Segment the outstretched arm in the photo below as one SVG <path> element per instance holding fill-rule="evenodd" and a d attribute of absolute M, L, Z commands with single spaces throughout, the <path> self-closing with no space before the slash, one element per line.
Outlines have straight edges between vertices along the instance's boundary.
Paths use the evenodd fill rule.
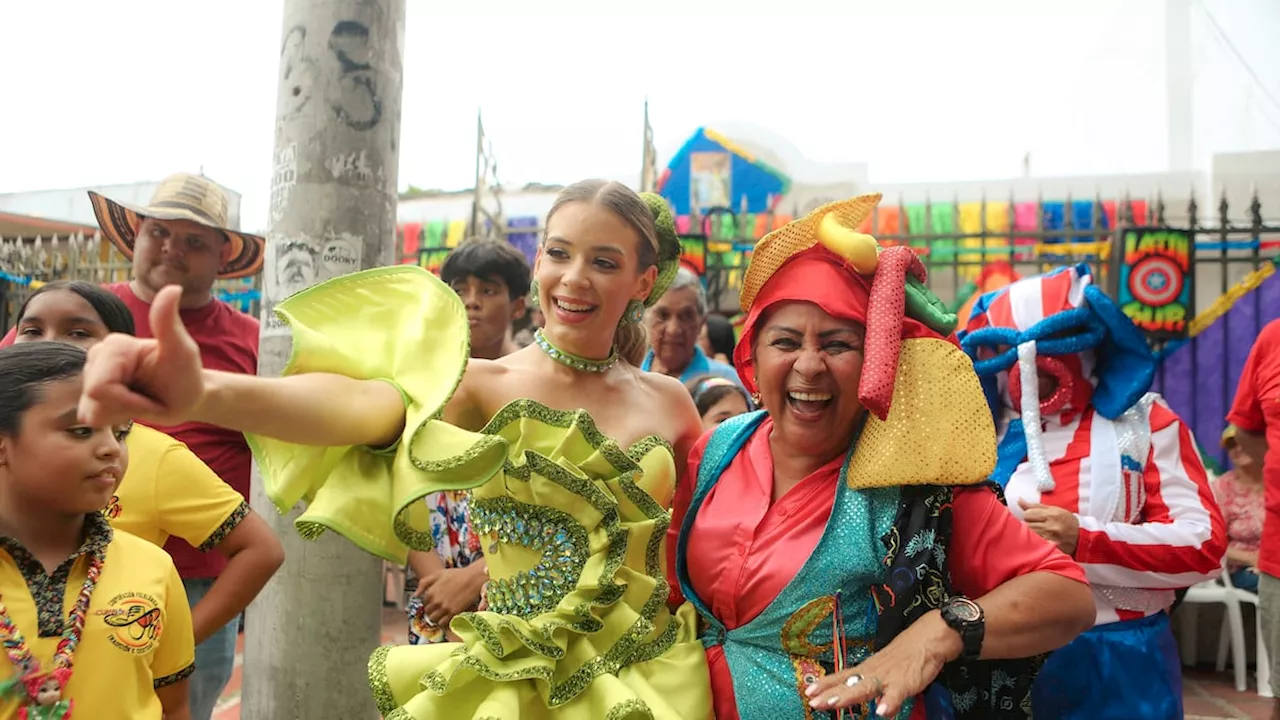
<path fill-rule="evenodd" d="M 296 443 L 317 446 L 366 445 L 382 448 L 397 441 L 405 422 L 405 403 L 398 390 L 388 382 L 356 379 L 325 373 L 304 374 L 283 378 L 265 378 L 203 369 L 199 349 L 184 327 L 178 313 L 179 288 L 169 286 L 156 295 L 149 314 L 155 339 L 142 339 L 115 333 L 90 350 L 79 413 L 84 421 L 114 423 L 136 418 L 167 425 L 198 421 Z"/>
<path fill-rule="evenodd" d="M 311 373 L 279 378 L 268 378 L 209 370 L 203 370 L 204 393 L 189 419 L 294 443 L 321 446 L 363 445 L 382 448 L 393 444 L 401 435 L 405 422 L 405 403 L 398 390 L 387 381 L 361 380 L 328 373 Z"/>

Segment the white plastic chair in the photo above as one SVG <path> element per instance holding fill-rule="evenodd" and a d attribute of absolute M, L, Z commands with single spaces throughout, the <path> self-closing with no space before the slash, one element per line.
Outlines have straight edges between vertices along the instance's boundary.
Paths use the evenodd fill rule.
<path fill-rule="evenodd" d="M 1234 587 L 1231 581 L 1229 573 L 1224 569 L 1221 579 L 1223 586 L 1234 595 L 1238 603 L 1246 603 L 1254 606 L 1254 622 L 1256 653 L 1256 682 L 1259 696 L 1269 698 L 1273 696 L 1269 680 L 1270 665 L 1267 651 L 1263 637 L 1260 617 L 1258 613 L 1258 595 L 1254 593 Z M 1244 643 L 1243 622 L 1238 631 L 1232 627 L 1230 636 L 1227 632 L 1221 632 L 1216 667 L 1219 672 L 1225 669 L 1229 647 L 1239 647 L 1241 651 L 1232 653 L 1232 661 L 1238 689 L 1243 690 L 1245 682 Z"/>
<path fill-rule="evenodd" d="M 1189 589 L 1183 601 L 1184 610 L 1180 614 L 1180 652 L 1184 665 L 1195 665 L 1197 638 L 1196 612 L 1192 606 L 1200 604 L 1222 604 L 1224 608 L 1224 622 L 1221 628 L 1217 664 L 1217 671 L 1224 671 L 1229 648 L 1231 657 L 1237 691 L 1243 692 L 1247 690 L 1247 673 L 1246 650 L 1241 602 L 1257 605 L 1257 595 L 1236 588 L 1230 584 L 1229 574 L 1224 567 L 1222 574 L 1218 580 L 1201 583 Z M 1259 696 L 1272 697 L 1269 679 L 1269 665 L 1265 646 L 1262 641 L 1261 625 L 1255 612 L 1256 660 L 1256 679 Z"/>

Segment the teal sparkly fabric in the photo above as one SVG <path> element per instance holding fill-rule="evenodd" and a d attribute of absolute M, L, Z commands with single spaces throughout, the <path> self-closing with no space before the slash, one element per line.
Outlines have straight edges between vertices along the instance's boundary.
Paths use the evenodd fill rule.
<path fill-rule="evenodd" d="M 728 419 L 711 437 L 704 452 L 691 505 L 683 520 L 677 547 L 676 576 L 685 598 L 697 609 L 706 628 L 701 635 L 705 646 L 723 645 L 733 679 L 740 720 L 825 719 L 829 714 L 809 711 L 801 696 L 805 672 L 831 672 L 832 595 L 840 590 L 850 663 L 856 664 L 884 646 L 924 614 L 939 607 L 954 592 L 946 561 L 952 526 L 952 487 L 926 486 L 850 491 L 842 473 L 832 516 L 813 556 L 764 614 L 747 625 L 728 632 L 691 588 L 685 562 L 688 534 L 705 497 L 767 415 L 762 411 Z M 1010 720 L 1031 717 L 1030 692 L 1044 655 L 1026 659 L 990 661 L 953 661 L 924 693 L 925 714 L 931 720 Z M 775 627 L 781 618 L 781 631 L 770 636 L 756 625 Z M 908 717 L 912 705 L 908 702 L 898 717 Z M 999 487 L 986 482 L 985 486 L 999 496 Z"/>
<path fill-rule="evenodd" d="M 732 676 L 740 720 L 811 720 L 828 714 L 811 710 L 802 690 L 820 675 L 834 673 L 833 622 L 837 594 L 845 631 L 846 667 L 865 661 L 871 655 L 879 618 L 870 588 L 884 583 L 885 569 L 877 552 L 850 552 L 851 548 L 883 548 L 881 538 L 889 533 L 899 508 L 899 488 L 885 488 L 860 491 L 849 490 L 842 468 L 833 509 L 817 547 L 804 566 L 766 610 L 750 622 L 729 631 L 713 617 L 688 584 L 685 572 L 680 571 L 681 588 L 708 624 L 701 637 L 707 647 L 722 645 Z M 692 518 L 725 469 L 764 419 L 764 411 L 728 420 L 708 443 L 687 518 Z M 896 717 L 909 718 L 913 703 L 908 700 Z M 680 554 L 684 553 L 682 532 Z"/>

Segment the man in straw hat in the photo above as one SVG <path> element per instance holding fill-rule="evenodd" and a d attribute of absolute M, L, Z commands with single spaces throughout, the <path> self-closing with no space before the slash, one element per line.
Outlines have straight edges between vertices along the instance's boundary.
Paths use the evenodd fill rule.
<path fill-rule="evenodd" d="M 150 304 L 160 289 L 171 284 L 181 286 L 180 316 L 188 331 L 199 347 L 204 366 L 230 372 L 257 374 L 259 322 L 216 298 L 213 289 L 216 279 L 249 277 L 261 271 L 265 243 L 262 237 L 242 233 L 229 226 L 227 192 L 205 177 L 175 173 L 160 182 L 148 206 L 131 207 L 92 191 L 88 194 L 103 234 L 132 262 L 133 280 L 106 286 L 127 304 L 134 317 L 138 337 L 153 337 L 150 321 Z M 270 577 L 243 578 L 229 594 L 220 586 L 209 602 L 200 604 L 228 563 L 223 554 L 201 552 L 175 536 L 164 546 L 176 563 L 192 607 L 198 636 L 207 635 L 197 647 L 196 670 L 189 685 L 193 720 L 209 720 L 220 695 L 233 673 L 240 614 Z M 247 512 L 252 456 L 242 434 L 195 422 L 158 429 L 185 443 L 208 466 L 245 498 Z M 226 539 L 245 515 L 236 512 L 214 535 Z M 204 627 L 213 618 L 229 618 L 212 626 Z"/>

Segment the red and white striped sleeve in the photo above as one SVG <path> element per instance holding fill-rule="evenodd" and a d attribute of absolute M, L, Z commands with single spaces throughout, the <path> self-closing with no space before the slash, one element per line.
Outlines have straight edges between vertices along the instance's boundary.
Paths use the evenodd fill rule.
<path fill-rule="evenodd" d="M 1104 522 L 1088 517 L 1079 517 L 1080 530 L 1075 559 L 1083 567 L 1090 582 L 1121 587 L 1153 589 L 1181 589 L 1218 576 L 1226 547 L 1226 528 L 1222 513 L 1213 495 L 1207 474 L 1190 430 L 1160 399 L 1151 406 L 1151 446 L 1143 477 L 1146 498 L 1139 523 Z"/>

